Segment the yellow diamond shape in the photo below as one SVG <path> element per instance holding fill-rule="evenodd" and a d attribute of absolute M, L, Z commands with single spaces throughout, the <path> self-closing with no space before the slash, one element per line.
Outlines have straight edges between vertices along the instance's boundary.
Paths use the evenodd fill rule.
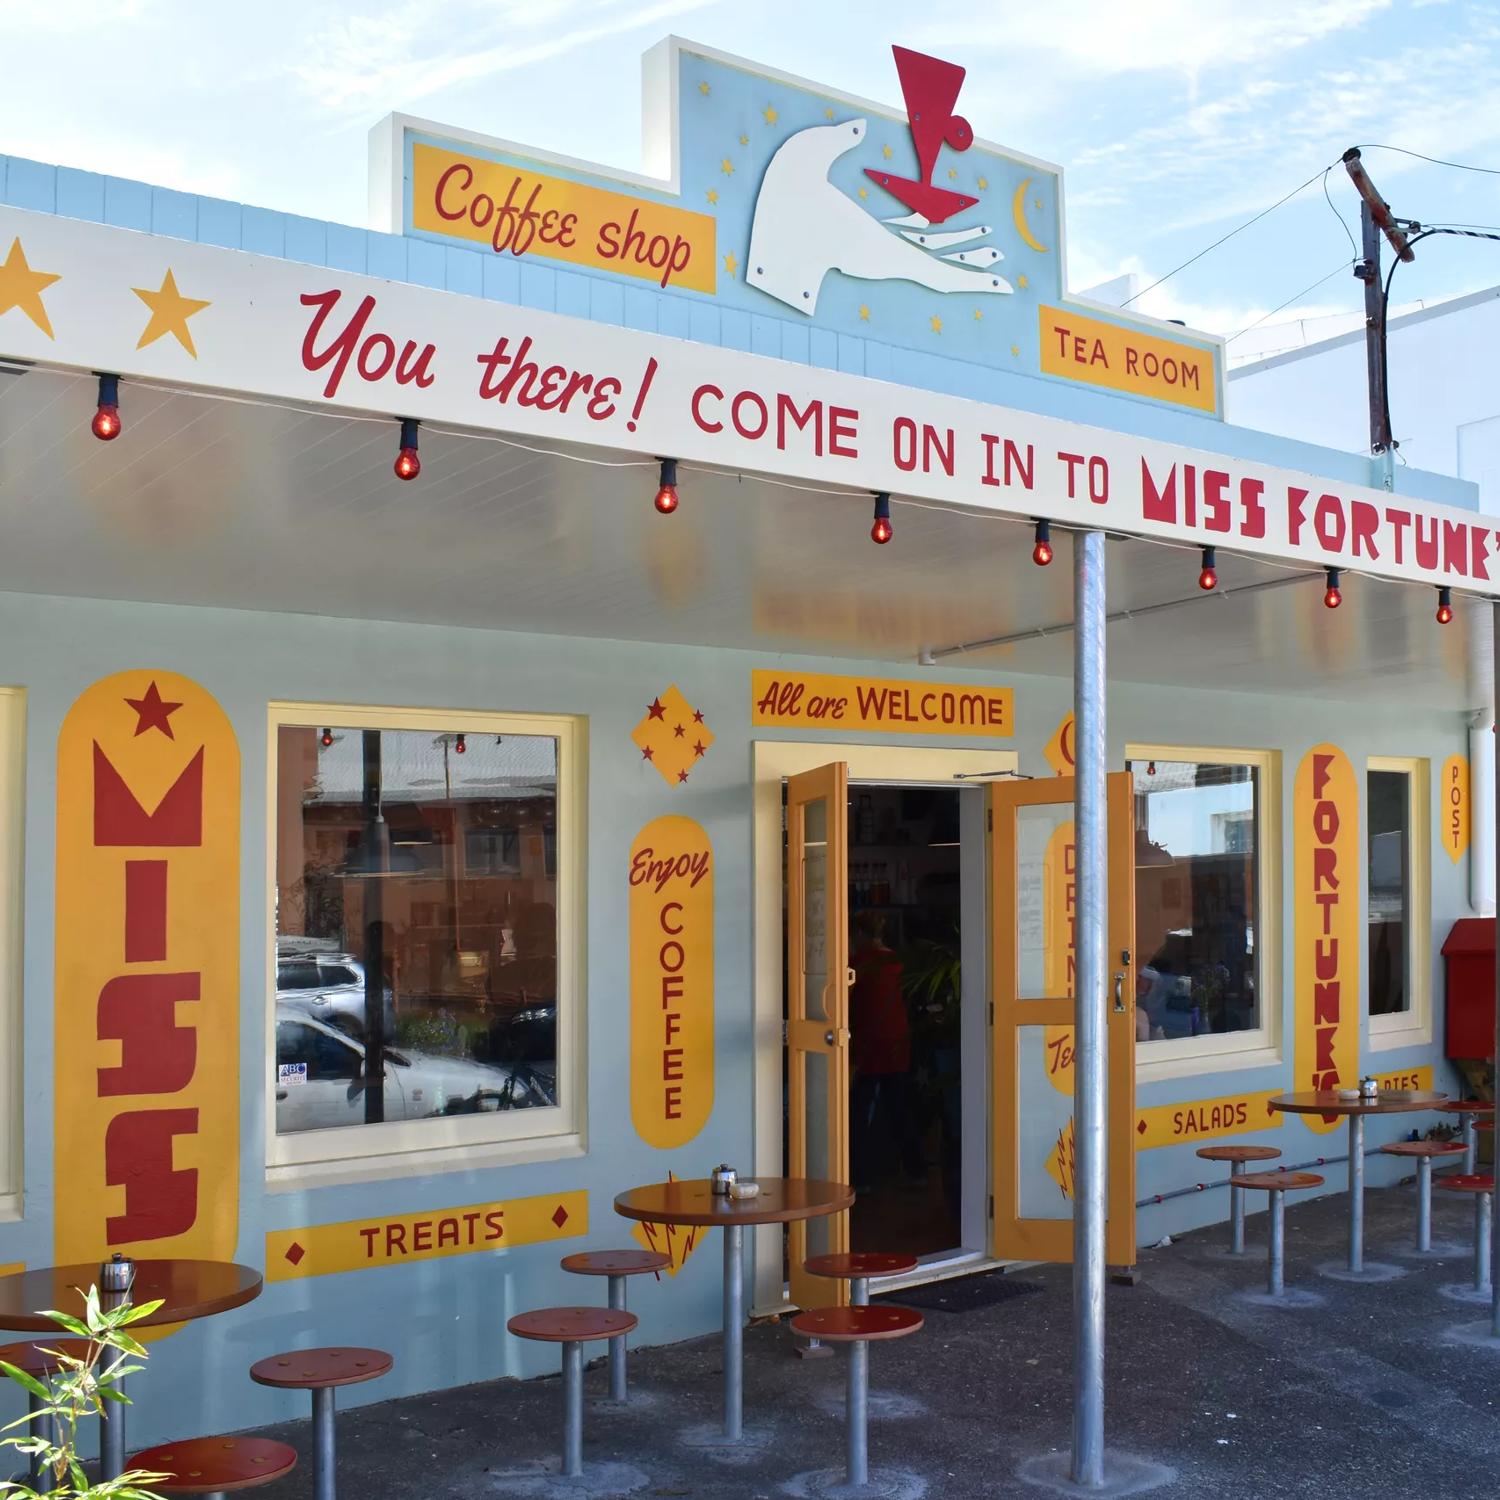
<path fill-rule="evenodd" d="M 708 727 L 701 711 L 695 710 L 675 684 L 648 703 L 644 716 L 632 731 L 631 738 L 641 753 L 641 758 L 652 764 L 667 783 L 674 786 L 686 784 L 693 769 L 712 745 L 715 737 Z"/>

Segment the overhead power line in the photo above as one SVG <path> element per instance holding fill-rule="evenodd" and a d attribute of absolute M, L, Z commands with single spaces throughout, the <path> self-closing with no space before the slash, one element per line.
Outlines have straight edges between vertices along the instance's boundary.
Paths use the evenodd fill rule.
<path fill-rule="evenodd" d="M 1485 167 L 1431 156 L 1402 147 L 1380 143 L 1369 143 L 1353 149 L 1361 150 L 1379 149 L 1403 155 L 1438 165 L 1488 175 L 1500 175 L 1500 168 Z"/>
<path fill-rule="evenodd" d="M 1283 302 L 1226 339 L 1226 345 L 1233 342 L 1302 298 L 1336 276 L 1349 270 L 1352 262 L 1343 260 L 1330 271 Z"/>

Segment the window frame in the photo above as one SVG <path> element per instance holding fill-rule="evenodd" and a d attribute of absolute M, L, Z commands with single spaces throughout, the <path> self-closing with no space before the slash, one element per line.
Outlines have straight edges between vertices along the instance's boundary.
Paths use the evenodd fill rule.
<path fill-rule="evenodd" d="M 269 704 L 267 743 L 266 911 L 263 1052 L 266 1170 L 268 1187 L 291 1191 L 307 1186 L 425 1175 L 440 1171 L 544 1161 L 584 1155 L 586 1147 L 586 857 L 587 721 L 583 716 L 278 701 Z M 331 724 L 339 728 L 555 738 L 557 745 L 557 837 L 562 853 L 557 868 L 557 1075 L 561 1103 L 553 1109 L 528 1109 L 277 1134 L 276 1125 L 276 942 L 279 731 L 284 727 L 318 728 Z"/>
<path fill-rule="evenodd" d="M 1361 911 L 1364 945 L 1361 949 L 1361 982 L 1369 1048 L 1373 1052 L 1427 1044 L 1433 1039 L 1432 1013 L 1431 862 L 1433 829 L 1431 799 L 1431 763 L 1427 757 L 1370 756 L 1366 758 L 1362 803 L 1365 819 L 1362 831 L 1361 872 Z M 1368 943 L 1369 893 L 1368 777 L 1371 771 L 1405 774 L 1408 780 L 1407 878 L 1408 882 L 1407 991 L 1411 1002 L 1406 1011 L 1379 1016 L 1370 1014 Z"/>
<path fill-rule="evenodd" d="M 24 1105 L 23 1076 L 23 997 L 25 762 L 27 696 L 24 687 L 0 687 L 0 1037 L 5 1040 L 0 1065 L 0 1223 L 22 1219 L 24 1206 L 23 1151 Z"/>
<path fill-rule="evenodd" d="M 1281 754 L 1277 750 L 1129 742 L 1125 748 L 1125 762 L 1152 761 L 1252 766 L 1260 778 L 1255 836 L 1259 868 L 1256 895 L 1258 920 L 1256 947 L 1260 1026 L 1243 1031 L 1136 1043 L 1137 1082 L 1200 1075 L 1206 1070 L 1225 1071 L 1265 1066 L 1283 1061 L 1282 887 L 1283 869 Z"/>

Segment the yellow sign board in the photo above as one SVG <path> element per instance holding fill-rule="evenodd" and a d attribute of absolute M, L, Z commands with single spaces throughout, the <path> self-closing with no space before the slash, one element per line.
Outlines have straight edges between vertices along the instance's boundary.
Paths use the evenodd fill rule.
<path fill-rule="evenodd" d="M 1471 813 L 1469 764 L 1464 756 L 1454 755 L 1449 757 L 1442 767 L 1440 786 L 1441 805 L 1440 838 L 1443 847 L 1453 863 L 1458 863 L 1467 851 L 1470 843 Z"/>
<path fill-rule="evenodd" d="M 1400 1091 L 1425 1091 L 1433 1089 L 1433 1069 L 1430 1065 L 1392 1072 L 1377 1074 L 1377 1081 L 1381 1090 Z"/>
<path fill-rule="evenodd" d="M 642 1221 L 635 1224 L 632 1233 L 633 1237 L 644 1249 L 666 1255 L 670 1263 L 665 1269 L 668 1276 L 675 1277 L 701 1242 L 706 1232 L 701 1226 L 692 1225 L 686 1226 L 653 1223 Z M 668 1182 L 678 1180 L 675 1173 L 668 1172 Z"/>
<path fill-rule="evenodd" d="M 267 1232 L 265 1243 L 265 1279 L 276 1282 L 503 1249 L 519 1245 L 576 1238 L 588 1233 L 588 1200 L 586 1191 L 571 1191 L 516 1200 L 489 1202 Z"/>
<path fill-rule="evenodd" d="M 668 1150 L 694 1139 L 707 1122 L 714 1096 L 714 879 L 712 845 L 701 825 L 689 818 L 670 814 L 656 819 L 639 832 L 629 854 L 629 901 L 631 1016 L 631 1112 L 637 1133 L 651 1146 Z"/>
<path fill-rule="evenodd" d="M 413 145 L 411 222 L 413 229 L 490 246 L 497 253 L 540 257 L 711 294 L 717 292 L 716 221 L 712 216 L 490 160 L 480 155 L 419 143 Z"/>
<path fill-rule="evenodd" d="M 16 1262 L 0 1264 L 0 1277 L 21 1273 L 25 1268 L 25 1262 Z"/>
<path fill-rule="evenodd" d="M 1070 820 L 1058 826 L 1051 834 L 1044 854 L 1043 879 L 1044 988 L 1048 998 L 1075 996 L 1076 940 L 1077 853 L 1074 822 Z M 1071 1098 L 1074 1091 L 1074 1028 L 1070 1025 L 1049 1025 L 1044 1028 L 1044 1064 L 1049 1083 L 1057 1090 Z"/>
<path fill-rule="evenodd" d="M 1327 1089 L 1354 1084 L 1358 1078 L 1361 926 L 1359 893 L 1361 877 L 1357 779 L 1347 755 L 1333 744 L 1319 744 L 1305 754 L 1296 777 L 1293 804 L 1294 861 L 1293 888 L 1296 1019 L 1293 1086 L 1297 1090 Z M 1308 1115 L 1303 1119 L 1315 1132 L 1337 1129 L 1343 1121 Z"/>
<path fill-rule="evenodd" d="M 1052 737 L 1044 748 L 1044 756 L 1055 775 L 1070 776 L 1074 774 L 1074 716 L 1069 712 L 1060 722 Z"/>
<path fill-rule="evenodd" d="M 1043 373 L 1216 414 L 1218 399 L 1215 357 L 1211 349 L 1164 337 L 1044 304 L 1039 309 L 1040 360 Z"/>
<path fill-rule="evenodd" d="M 55 1159 L 67 1166 L 67 1191 L 56 1194 L 54 1248 L 57 1264 L 98 1263 L 116 1249 L 144 1258 L 232 1259 L 238 1239 L 239 1135 L 240 764 L 234 729 L 218 703 L 199 685 L 169 671 L 131 670 L 98 681 L 77 699 L 63 723 L 58 740 L 53 1110 Z"/>
<path fill-rule="evenodd" d="M 856 731 L 1004 738 L 1014 734 L 1014 697 L 1012 688 L 936 683 L 926 679 L 902 680 L 758 670 L 752 672 L 752 723 L 755 727 L 828 728 Z"/>
<path fill-rule="evenodd" d="M 1252 1132 L 1282 1126 L 1285 1115 L 1270 1110 L 1268 1104 L 1281 1090 L 1260 1093 L 1226 1096 L 1189 1102 L 1144 1107 L 1137 1111 L 1137 1151 Z"/>

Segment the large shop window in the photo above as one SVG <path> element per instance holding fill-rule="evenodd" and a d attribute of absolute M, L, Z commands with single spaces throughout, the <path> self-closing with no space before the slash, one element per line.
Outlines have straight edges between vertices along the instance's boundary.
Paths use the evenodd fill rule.
<path fill-rule="evenodd" d="M 1276 759 L 1270 752 L 1130 747 L 1127 764 L 1135 779 L 1137 1038 L 1142 1063 L 1228 1051 L 1249 1052 L 1273 1046 L 1275 1003 L 1266 986 L 1277 972 L 1273 956 L 1276 902 L 1273 898 Z"/>
<path fill-rule="evenodd" d="M 1423 1040 L 1429 1031 L 1428 852 L 1429 843 L 1427 762 L 1413 759 L 1373 758 L 1367 764 L 1367 953 L 1367 987 L 1372 1047 L 1406 1045 Z"/>
<path fill-rule="evenodd" d="M 22 1209 L 22 1134 L 22 917 L 25 725 L 25 692 L 19 688 L 0 687 L 0 1220 L 19 1217 Z"/>
<path fill-rule="evenodd" d="M 271 1162 L 284 1165 L 389 1155 L 499 1145 L 533 1157 L 538 1139 L 577 1138 L 582 1087 L 577 1065 L 580 852 L 577 793 L 581 739 L 575 720 L 470 714 L 441 720 L 432 714 L 289 706 L 272 713 L 275 836 L 273 1045 L 269 1063 Z"/>

